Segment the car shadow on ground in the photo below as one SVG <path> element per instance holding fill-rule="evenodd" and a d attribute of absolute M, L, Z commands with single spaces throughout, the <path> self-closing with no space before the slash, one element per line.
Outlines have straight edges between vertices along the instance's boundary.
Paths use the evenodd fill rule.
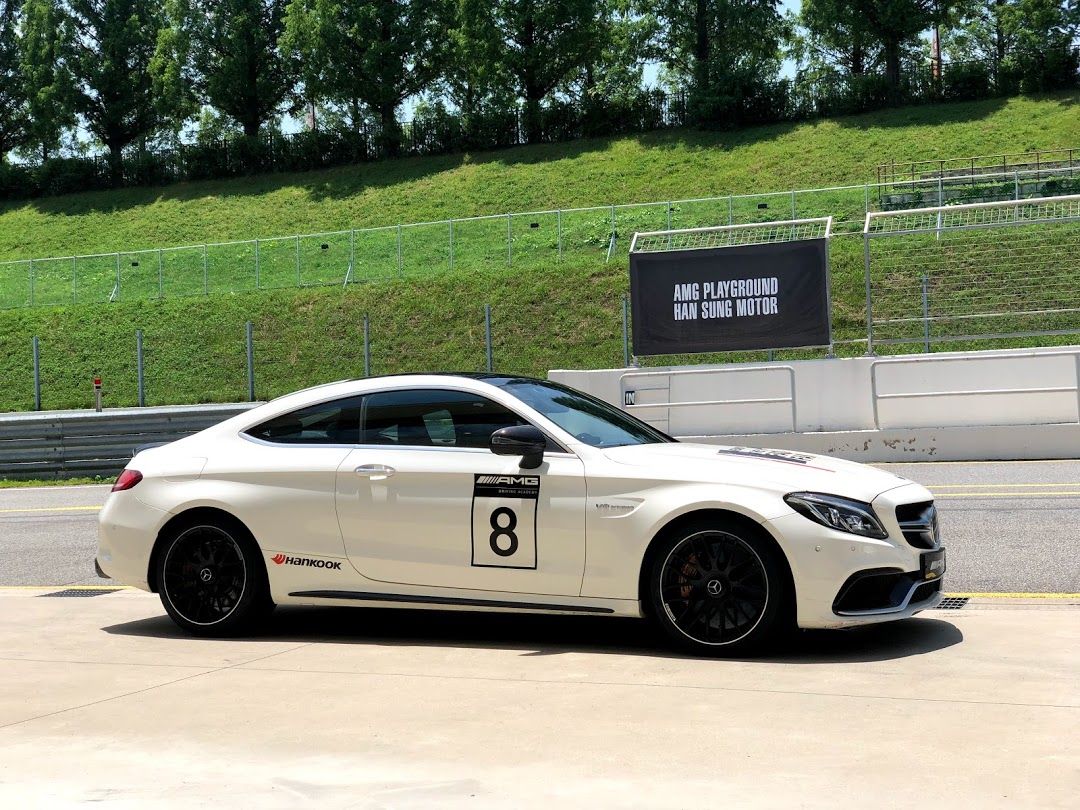
<path fill-rule="evenodd" d="M 276 610 L 257 634 L 243 637 L 245 641 L 264 641 L 520 650 L 523 655 L 538 656 L 578 653 L 630 655 L 676 658 L 687 657 L 673 651 L 661 633 L 650 622 L 638 619 L 372 608 L 283 608 Z M 924 616 L 916 618 L 843 630 L 798 631 L 761 655 L 738 660 L 798 664 L 826 664 L 886 661 L 930 653 L 953 646 L 964 640 L 961 631 L 948 621 Z M 104 627 L 106 633 L 137 637 L 171 638 L 197 641 L 178 628 L 167 616 L 162 615 Z"/>

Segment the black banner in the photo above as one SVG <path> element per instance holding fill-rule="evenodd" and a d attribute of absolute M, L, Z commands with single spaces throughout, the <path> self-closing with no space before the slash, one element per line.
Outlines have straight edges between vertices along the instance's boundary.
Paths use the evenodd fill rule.
<path fill-rule="evenodd" d="M 791 242 L 647 253 L 630 254 L 630 271 L 634 354 L 651 355 L 826 345 L 830 343 L 827 261 L 828 247 L 826 238 Z"/>

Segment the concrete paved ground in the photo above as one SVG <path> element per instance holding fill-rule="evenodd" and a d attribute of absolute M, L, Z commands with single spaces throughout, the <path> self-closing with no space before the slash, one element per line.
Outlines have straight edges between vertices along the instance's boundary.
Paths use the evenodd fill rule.
<path fill-rule="evenodd" d="M 955 592 L 1080 592 L 1080 561 L 1075 552 L 1080 530 L 1080 460 L 1036 462 L 882 464 L 878 466 L 929 486 L 939 503 L 942 529 L 949 556 L 947 590 Z M 96 547 L 96 509 L 106 498 L 108 486 L 0 489 L 0 585 L 99 584 L 92 565 Z"/>
<path fill-rule="evenodd" d="M 850 631 L 803 634 L 782 656 L 759 660 L 697 660 L 669 654 L 643 622 L 632 620 L 349 609 L 280 610 L 260 637 L 227 641 L 191 639 L 177 632 L 153 596 L 129 590 L 79 599 L 40 598 L 41 590 L 0 589 L 0 807 L 104 803 L 111 807 L 195 806 L 282 807 L 828 807 L 845 806 L 1075 807 L 1080 781 L 1080 607 L 1069 600 L 970 605 L 959 611 L 933 611 L 905 622 Z"/>

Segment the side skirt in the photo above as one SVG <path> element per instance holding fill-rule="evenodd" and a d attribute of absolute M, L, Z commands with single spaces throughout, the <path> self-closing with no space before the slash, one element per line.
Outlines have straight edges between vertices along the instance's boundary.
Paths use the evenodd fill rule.
<path fill-rule="evenodd" d="M 614 609 L 591 606 L 575 606 L 540 603 L 506 601 L 466 598 L 392 594 L 330 590 L 292 591 L 289 597 L 365 601 L 392 602 L 469 607 L 504 608 L 537 611 L 613 614 Z"/>

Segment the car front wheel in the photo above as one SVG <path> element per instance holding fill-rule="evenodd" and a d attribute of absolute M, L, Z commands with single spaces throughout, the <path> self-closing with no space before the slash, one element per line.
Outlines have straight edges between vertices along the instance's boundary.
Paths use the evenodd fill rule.
<path fill-rule="evenodd" d="M 184 630 L 199 636 L 227 636 L 249 631 L 272 609 L 264 572 L 255 542 L 242 526 L 218 519 L 191 521 L 172 530 L 163 540 L 163 545 L 157 559 L 157 582 L 161 600 L 167 613 Z"/>
<path fill-rule="evenodd" d="M 679 647 L 695 654 L 721 656 L 757 651 L 776 636 L 786 622 L 791 597 L 783 561 L 778 550 L 750 529 L 736 524 L 728 525 L 698 523 L 672 534 L 653 558 L 649 575 L 649 597 L 651 613 L 667 636 Z"/>

